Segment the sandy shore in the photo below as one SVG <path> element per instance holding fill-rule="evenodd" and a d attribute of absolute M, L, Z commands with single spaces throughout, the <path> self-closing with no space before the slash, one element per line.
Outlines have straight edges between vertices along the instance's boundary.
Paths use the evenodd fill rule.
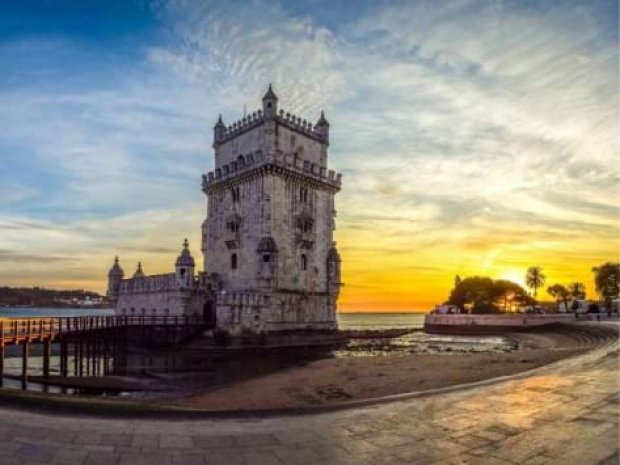
<path fill-rule="evenodd" d="M 589 347 L 569 336 L 560 334 L 519 335 L 522 349 L 516 351 L 449 355 L 432 354 L 392 355 L 377 357 L 351 357 L 322 359 L 250 379 L 213 388 L 197 389 L 195 384 L 187 395 L 167 400 L 165 404 L 213 410 L 239 410 L 276 409 L 331 404 L 354 399 L 363 399 L 448 386 L 517 373 L 586 351 Z"/>

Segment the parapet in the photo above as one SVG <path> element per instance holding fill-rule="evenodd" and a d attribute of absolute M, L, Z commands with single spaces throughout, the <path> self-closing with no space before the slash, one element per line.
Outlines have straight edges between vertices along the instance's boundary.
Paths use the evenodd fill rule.
<path fill-rule="evenodd" d="M 326 185 L 337 190 L 341 188 L 342 177 L 341 173 L 337 173 L 333 170 L 329 170 L 316 164 L 304 159 L 293 153 L 279 151 L 273 154 L 264 155 L 261 150 L 253 153 L 238 156 L 236 160 L 202 176 L 202 189 L 206 193 L 221 183 L 231 180 L 237 176 L 253 173 L 262 169 L 274 169 L 284 171 L 294 175 L 307 178 Z"/>
<path fill-rule="evenodd" d="M 314 125 L 310 122 L 300 117 L 281 109 L 278 116 L 275 117 L 275 121 L 303 134 L 308 136 L 322 143 L 328 143 L 328 134 L 324 129 L 320 129 L 318 125 Z M 215 143 L 220 144 L 226 142 L 243 133 L 251 129 L 259 126 L 267 120 L 260 109 L 250 113 L 237 121 L 226 127 L 222 127 L 221 131 L 216 133 Z"/>
<path fill-rule="evenodd" d="M 260 109 L 247 115 L 225 128 L 222 132 L 220 138 L 215 141 L 218 143 L 223 143 L 244 132 L 263 123 L 265 119 L 261 109 Z"/>
<path fill-rule="evenodd" d="M 179 282 L 175 273 L 165 273 L 167 274 L 151 275 L 143 277 L 125 279 L 121 280 L 119 288 L 119 294 L 150 292 L 154 292 L 174 290 L 180 289 L 182 286 Z M 192 288 L 199 286 L 199 281 L 197 278 L 193 283 Z"/>

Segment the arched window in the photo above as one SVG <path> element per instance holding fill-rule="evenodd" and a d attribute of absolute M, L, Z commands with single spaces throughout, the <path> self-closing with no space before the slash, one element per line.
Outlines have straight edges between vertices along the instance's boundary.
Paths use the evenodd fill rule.
<path fill-rule="evenodd" d="M 239 219 L 236 218 L 228 222 L 227 225 L 228 230 L 233 233 L 237 233 L 239 231 L 240 227 L 240 223 Z"/>
<path fill-rule="evenodd" d="M 234 252 L 232 255 L 231 253 L 231 269 L 236 270 L 237 268 L 237 256 Z"/>
<path fill-rule="evenodd" d="M 305 271 L 306 269 L 307 271 L 307 256 L 304 254 L 302 254 L 301 257 L 301 269 Z"/>
<path fill-rule="evenodd" d="M 264 254 L 263 255 L 263 262 L 267 263 L 271 261 L 270 258 L 271 258 L 270 254 L 266 253 Z"/>

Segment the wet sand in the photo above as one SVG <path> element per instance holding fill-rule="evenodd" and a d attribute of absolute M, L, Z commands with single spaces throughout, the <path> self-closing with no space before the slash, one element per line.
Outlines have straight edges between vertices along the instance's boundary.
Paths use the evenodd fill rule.
<path fill-rule="evenodd" d="M 519 335 L 521 349 L 509 352 L 498 352 L 455 354 L 422 354 L 332 358 L 317 360 L 258 377 L 221 386 L 202 389 L 189 381 L 186 394 L 166 399 L 166 404 L 171 405 L 212 410 L 249 410 L 290 408 L 332 404 L 350 400 L 374 398 L 395 394 L 418 391 L 477 381 L 521 372 L 587 351 L 590 346 L 563 334 L 535 334 L 531 335 Z"/>

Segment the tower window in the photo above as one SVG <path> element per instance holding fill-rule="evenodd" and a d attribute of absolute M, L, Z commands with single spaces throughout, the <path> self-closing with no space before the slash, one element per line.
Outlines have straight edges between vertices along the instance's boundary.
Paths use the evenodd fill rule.
<path fill-rule="evenodd" d="M 236 270 L 237 268 L 238 263 L 237 262 L 237 256 L 234 252 L 231 256 L 231 269 Z"/>
<path fill-rule="evenodd" d="M 263 262 L 267 263 L 270 262 L 270 254 L 263 254 Z"/>
<path fill-rule="evenodd" d="M 230 232 L 237 233 L 239 230 L 240 226 L 239 221 L 235 220 L 227 222 L 227 226 Z"/>
<path fill-rule="evenodd" d="M 310 233 L 312 230 L 312 220 L 308 219 L 300 219 L 298 222 L 298 226 L 300 230 L 304 233 Z"/>
<path fill-rule="evenodd" d="M 238 203 L 240 200 L 240 189 L 238 186 L 231 189 L 231 191 L 232 199 L 233 203 Z"/>
<path fill-rule="evenodd" d="M 304 254 L 302 254 L 301 257 L 301 269 L 305 271 L 306 269 L 307 271 L 307 256 Z"/>
<path fill-rule="evenodd" d="M 308 203 L 308 189 L 305 187 L 300 187 L 299 196 L 300 202 L 303 203 Z"/>

